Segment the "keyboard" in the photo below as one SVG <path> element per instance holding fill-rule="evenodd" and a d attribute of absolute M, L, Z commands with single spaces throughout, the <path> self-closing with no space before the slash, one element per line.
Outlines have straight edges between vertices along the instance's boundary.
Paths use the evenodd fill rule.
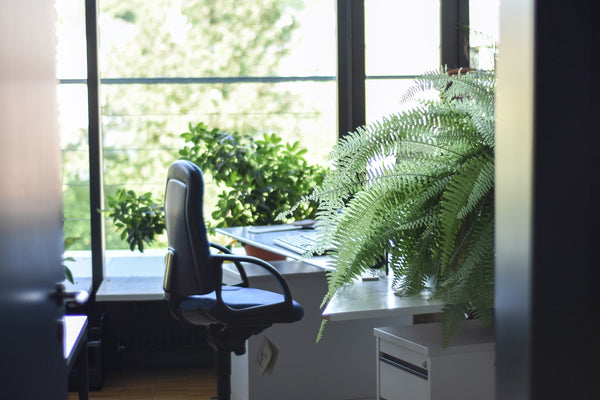
<path fill-rule="evenodd" d="M 275 239 L 274 238 L 274 243 L 293 252 L 300 254 L 303 254 L 315 246 L 316 242 L 315 238 L 311 235 L 303 234 L 298 235 L 293 235 L 281 236 Z"/>

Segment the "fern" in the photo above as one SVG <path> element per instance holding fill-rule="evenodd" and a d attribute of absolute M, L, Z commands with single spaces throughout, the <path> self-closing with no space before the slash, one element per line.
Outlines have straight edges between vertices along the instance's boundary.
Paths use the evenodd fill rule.
<path fill-rule="evenodd" d="M 494 74 L 487 72 L 471 72 L 452 75 L 441 71 L 424 74 L 403 98 L 419 102 L 414 108 L 357 129 L 340 140 L 328 156 L 334 168 L 305 201 L 315 200 L 320 204 L 316 219 L 321 228 L 319 246 L 314 253 L 329 247 L 334 270 L 328 274 L 328 291 L 323 300 L 324 306 L 341 287 L 351 282 L 386 254 L 395 278 L 394 283 L 400 295 L 420 294 L 425 290 L 446 304 L 443 320 L 446 345 L 465 316 L 476 316 L 486 323 L 491 320 L 493 306 L 494 146 Z M 437 95 L 433 101 L 430 95 L 433 90 Z"/>

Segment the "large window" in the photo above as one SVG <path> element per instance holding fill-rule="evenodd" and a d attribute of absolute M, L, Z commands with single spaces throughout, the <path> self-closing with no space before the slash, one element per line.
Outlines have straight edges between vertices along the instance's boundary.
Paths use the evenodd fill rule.
<path fill-rule="evenodd" d="M 336 85 L 335 2 L 318 0 L 242 2 L 184 1 L 98 0 L 98 15 L 102 141 L 104 195 L 111 196 L 118 188 L 127 187 L 139 193 L 151 192 L 161 200 L 167 166 L 177 158 L 177 151 L 184 145 L 180 135 L 190 123 L 204 122 L 211 127 L 242 131 L 255 135 L 275 132 L 288 141 L 298 141 L 309 150 L 307 157 L 313 163 L 321 163 L 336 139 Z M 88 159 L 84 4 L 83 0 L 58 0 L 60 20 L 59 74 L 62 112 L 66 224 L 67 235 L 83 237 L 73 248 L 89 249 Z M 111 224 L 106 223 L 105 249 L 127 248 Z"/>
<path fill-rule="evenodd" d="M 273 0 L 260 2 L 144 0 L 99 0 L 99 16 L 103 143 L 104 147 L 104 192 L 109 197 L 117 189 L 125 186 L 139 193 L 151 192 L 161 199 L 168 165 L 178 157 L 177 152 L 184 144 L 180 137 L 190 123 L 204 122 L 210 127 L 241 131 L 254 135 L 275 132 L 288 141 L 300 140 L 301 145 L 309 149 L 308 157 L 314 162 L 323 162 L 327 151 L 335 142 L 335 7 L 332 1 L 289 1 Z M 117 249 L 125 247 L 111 223 L 106 225 L 106 249 Z M 211 187 L 209 183 L 206 208 L 211 208 Z M 159 241 L 155 246 L 165 246 Z"/>
<path fill-rule="evenodd" d="M 93 253 L 127 248 L 108 220 L 104 229 L 90 228 L 90 217 L 99 211 L 91 204 L 125 186 L 141 194 L 150 190 L 158 201 L 162 199 L 166 170 L 183 144 L 180 134 L 192 123 L 204 122 L 211 127 L 242 131 L 254 135 L 276 132 L 288 141 L 299 140 L 309 151 L 310 162 L 322 163 L 342 130 L 341 115 L 347 112 L 365 114 L 367 123 L 402 109 L 401 97 L 416 75 L 438 68 L 444 61 L 440 50 L 455 41 L 454 48 L 465 49 L 458 39 L 442 34 L 443 21 L 453 29 L 466 29 L 443 13 L 469 11 L 466 0 L 389 1 L 385 0 L 274 0 L 250 2 L 199 0 L 97 0 L 97 14 L 101 139 L 88 141 L 88 120 L 86 42 L 86 5 L 95 4 L 94 0 L 56 0 L 58 17 L 58 87 L 63 154 L 63 171 L 65 235 L 81 237 L 72 248 Z M 346 98 L 341 95 L 349 82 L 367 95 L 351 96 L 353 104 L 342 111 Z M 351 52 L 341 51 L 342 42 L 335 39 L 341 35 L 356 36 L 361 40 L 349 40 Z M 351 16 L 350 31 L 340 28 L 342 10 Z M 486 15 L 485 9 L 493 0 L 478 0 L 478 15 Z M 342 81 L 339 74 L 343 64 L 354 75 Z M 89 238 L 104 231 L 102 243 L 93 245 Z M 100 154 L 101 174 L 94 174 L 94 158 Z M 94 260 L 94 274 L 102 271 L 101 258 Z M 90 183 L 90 176 L 103 176 L 101 183 Z M 164 238 L 155 246 L 164 249 Z M 88 262 L 84 274 L 90 269 Z"/>

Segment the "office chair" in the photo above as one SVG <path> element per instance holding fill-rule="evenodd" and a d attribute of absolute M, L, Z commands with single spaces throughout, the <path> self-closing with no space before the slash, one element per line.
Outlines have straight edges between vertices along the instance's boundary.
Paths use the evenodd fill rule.
<path fill-rule="evenodd" d="M 298 321 L 303 318 L 303 310 L 300 304 L 293 300 L 287 283 L 273 266 L 258 258 L 234 255 L 226 248 L 209 242 L 203 217 L 203 177 L 200 168 L 188 160 L 180 160 L 173 163 L 168 170 L 165 199 L 166 226 L 168 238 L 168 252 L 165 258 L 165 274 L 163 288 L 171 310 L 177 318 L 188 323 L 206 327 L 208 342 L 217 353 L 216 361 L 217 373 L 217 400 L 230 400 L 231 351 L 240 356 L 245 353 L 245 341 L 251 336 L 259 333 L 274 323 L 286 323 Z M 249 280 L 241 262 L 255 264 L 269 271 L 277 281 L 281 289 L 282 294 L 249 287 Z M 225 261 L 231 261 L 239 272 L 242 282 L 234 286 L 222 285 L 222 266 Z M 210 254 L 210 247 L 229 254 Z"/>

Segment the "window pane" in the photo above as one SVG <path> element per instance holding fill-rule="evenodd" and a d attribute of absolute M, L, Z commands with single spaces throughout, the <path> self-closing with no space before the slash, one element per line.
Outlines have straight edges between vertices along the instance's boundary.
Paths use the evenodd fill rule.
<path fill-rule="evenodd" d="M 134 190 L 139 194 L 150 191 L 162 202 L 166 172 L 169 164 L 176 159 L 183 142 L 180 136 L 190 123 L 204 122 L 210 127 L 253 134 L 276 133 L 286 141 L 298 141 L 309 150 L 307 157 L 313 163 L 322 163 L 336 140 L 336 67 L 335 2 L 314 0 L 274 0 L 255 2 L 222 1 L 130 0 L 99 0 L 99 18 L 102 86 L 101 87 L 105 194 L 110 195 L 123 186 Z M 112 222 L 107 222 L 106 249 L 126 248 L 127 244 L 112 233 Z M 206 197 L 207 210 L 211 205 L 210 182 Z M 164 241 L 154 245 L 164 247 Z"/>
<path fill-rule="evenodd" d="M 80 82 L 86 78 L 85 12 L 83 0 L 57 0 L 55 4 L 57 12 L 57 76 L 59 83 L 57 90 L 62 157 L 64 233 L 65 237 L 75 237 L 79 239 L 66 251 L 66 256 L 76 259 L 65 263 L 74 275 L 76 287 L 88 290 L 91 283 L 91 271 L 90 256 L 91 240 L 89 186 L 89 163 L 87 89 L 86 85 Z M 78 83 L 70 81 L 75 79 Z"/>
<path fill-rule="evenodd" d="M 399 0 L 395 1 L 383 0 L 366 0 L 365 5 L 365 64 L 367 76 L 380 75 L 417 75 L 430 70 L 439 68 L 439 48 L 440 44 L 439 31 L 439 0 L 423 0 L 419 1 Z"/>
<path fill-rule="evenodd" d="M 400 99 L 412 82 L 413 78 L 425 72 L 438 69 L 440 62 L 439 0 L 408 1 L 368 0 L 365 4 L 365 65 L 367 78 L 366 83 L 366 104 L 367 122 L 373 121 L 391 113 L 401 111 Z"/>
<path fill-rule="evenodd" d="M 386 116 L 400 112 L 409 108 L 412 104 L 401 102 L 402 97 L 414 83 L 413 78 L 406 78 L 404 79 L 393 79 L 369 80 L 366 82 L 367 114 L 367 122 L 379 120 Z"/>
<path fill-rule="evenodd" d="M 499 37 L 499 0 L 471 0 L 469 4 L 470 20 L 470 30 L 469 34 L 470 50 L 470 64 L 472 68 L 491 70 L 495 69 L 495 59 L 496 47 Z"/>
<path fill-rule="evenodd" d="M 84 0 L 56 0 L 55 5 L 57 13 L 57 76 L 60 79 L 85 79 L 87 75 L 86 51 L 85 10 Z"/>

